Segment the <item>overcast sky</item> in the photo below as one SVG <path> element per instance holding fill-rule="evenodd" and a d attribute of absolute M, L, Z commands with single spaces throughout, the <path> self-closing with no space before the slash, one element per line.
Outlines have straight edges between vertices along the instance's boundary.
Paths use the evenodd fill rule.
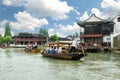
<path fill-rule="evenodd" d="M 101 18 L 106 19 L 113 17 L 120 11 L 120 0 L 0 0 L 0 32 L 3 36 L 4 35 L 5 23 L 8 22 L 9 22 L 11 29 L 12 35 L 14 35 L 20 32 L 24 32 L 39 33 L 39 29 L 42 28 L 44 28 L 48 30 L 49 35 L 57 34 L 60 37 L 66 37 L 67 35 L 71 35 L 74 33 L 79 32 L 80 28 L 76 23 L 76 21 L 82 21 L 86 19 L 93 13 L 97 16 Z"/>

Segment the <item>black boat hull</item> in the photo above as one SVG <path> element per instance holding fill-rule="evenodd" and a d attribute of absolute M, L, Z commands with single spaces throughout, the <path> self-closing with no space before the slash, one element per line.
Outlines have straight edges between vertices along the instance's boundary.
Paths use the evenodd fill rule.
<path fill-rule="evenodd" d="M 56 54 L 51 54 L 46 51 L 44 51 L 40 54 L 43 55 L 45 57 L 47 57 L 59 59 L 72 60 L 78 60 L 86 56 L 86 53 L 82 54 L 84 53 L 74 53 L 66 54 L 62 54 L 54 53 Z"/>

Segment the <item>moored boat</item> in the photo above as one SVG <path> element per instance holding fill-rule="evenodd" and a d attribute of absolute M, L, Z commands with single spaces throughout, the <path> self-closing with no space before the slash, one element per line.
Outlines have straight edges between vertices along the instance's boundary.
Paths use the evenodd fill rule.
<path fill-rule="evenodd" d="M 43 50 L 41 53 L 42 56 L 47 57 L 59 59 L 72 60 L 79 60 L 87 55 L 86 53 L 73 53 L 61 54 L 57 53 L 51 54 L 47 51 Z"/>
<path fill-rule="evenodd" d="M 4 46 L 1 47 L 4 49 L 8 48 L 7 47 L 7 46 L 2 47 Z"/>
<path fill-rule="evenodd" d="M 38 49 L 32 49 L 32 50 L 25 48 L 24 50 L 25 52 L 36 53 L 40 53 L 41 49 L 36 48 Z"/>
<path fill-rule="evenodd" d="M 2 45 L 2 48 L 5 49 L 7 48 L 7 45 Z"/>

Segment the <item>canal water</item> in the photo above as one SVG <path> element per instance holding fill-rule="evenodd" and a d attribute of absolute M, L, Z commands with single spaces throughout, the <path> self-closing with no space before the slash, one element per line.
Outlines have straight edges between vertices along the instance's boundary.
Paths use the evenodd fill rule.
<path fill-rule="evenodd" d="M 40 56 L 42 55 L 40 54 L 33 54 L 25 53 L 23 49 L 18 48 L 2 49 L 0 47 L 0 80 L 120 80 L 120 55 L 118 54 L 108 53 L 102 54 L 104 53 L 89 53 L 88 56 L 85 57 L 80 60 L 76 61 L 64 60 L 53 59 Z"/>

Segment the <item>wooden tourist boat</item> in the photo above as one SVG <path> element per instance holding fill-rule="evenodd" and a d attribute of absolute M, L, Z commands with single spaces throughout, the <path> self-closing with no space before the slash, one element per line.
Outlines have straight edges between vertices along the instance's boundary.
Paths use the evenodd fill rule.
<path fill-rule="evenodd" d="M 25 52 L 36 53 L 40 53 L 41 49 L 37 49 L 39 48 L 30 50 L 26 48 L 24 50 Z"/>
<path fill-rule="evenodd" d="M 41 53 L 42 56 L 47 57 L 59 59 L 72 60 L 78 60 L 86 56 L 88 54 L 84 53 L 75 53 L 61 54 L 57 53 L 51 54 L 46 50 L 47 51 L 43 50 Z"/>
<path fill-rule="evenodd" d="M 2 45 L 2 49 L 6 49 L 7 47 L 8 46 L 4 46 L 4 48 Z"/>
<path fill-rule="evenodd" d="M 6 45 L 2 45 L 2 49 L 6 49 L 8 47 Z"/>

